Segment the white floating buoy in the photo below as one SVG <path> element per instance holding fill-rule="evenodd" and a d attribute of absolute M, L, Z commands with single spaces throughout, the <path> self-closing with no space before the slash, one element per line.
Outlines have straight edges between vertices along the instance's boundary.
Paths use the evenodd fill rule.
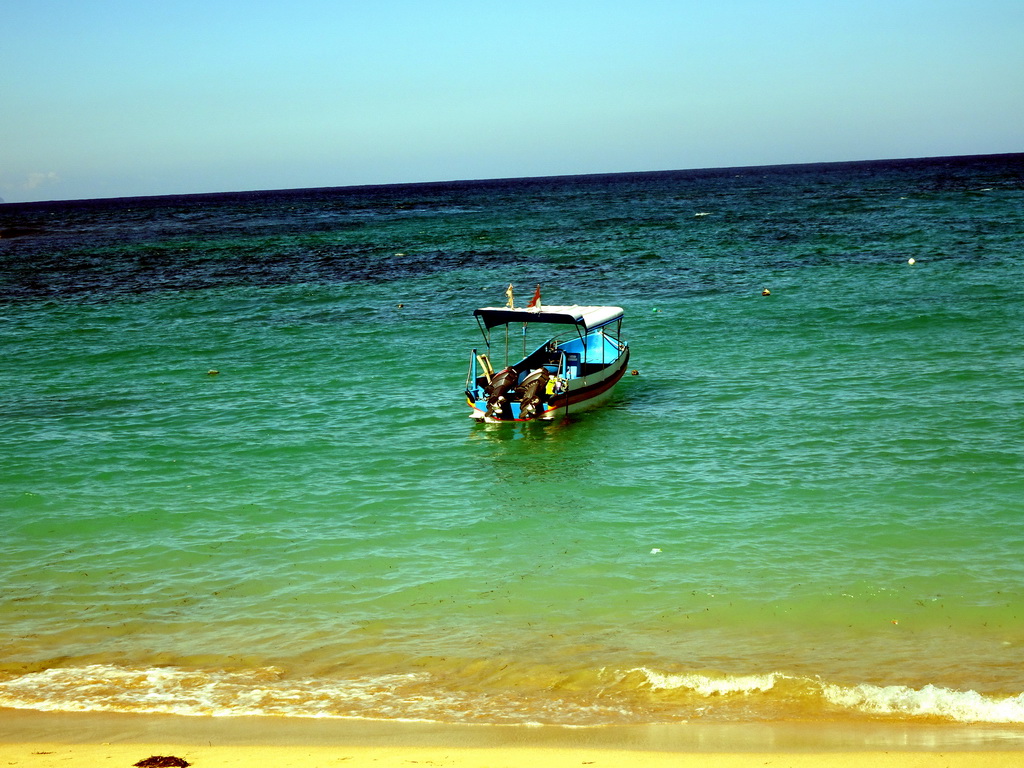
<path fill-rule="evenodd" d="M 910 265 L 914 265 L 916 262 L 917 261 L 913 258 L 909 258 L 907 263 Z"/>

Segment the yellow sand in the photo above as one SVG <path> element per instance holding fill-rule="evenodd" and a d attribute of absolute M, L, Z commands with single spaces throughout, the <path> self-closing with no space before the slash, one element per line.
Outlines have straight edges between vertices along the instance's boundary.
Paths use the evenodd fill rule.
<path fill-rule="evenodd" d="M 1024 765 L 1024 730 L 1015 728 L 922 727 L 833 724 L 690 725 L 583 729 L 465 726 L 260 718 L 211 718 L 84 714 L 52 714 L 0 710 L 0 766 L 31 768 L 127 768 L 153 755 L 181 757 L 197 768 L 364 768 L 390 766 L 410 768 L 554 768 L 586 766 L 613 768 L 765 768 L 886 768 L 1019 768 Z"/>
<path fill-rule="evenodd" d="M 873 768 L 1019 768 L 1024 762 L 1024 752 L 949 752 L 743 753 L 673 753 L 592 749 L 568 749 L 546 748 L 338 747 L 262 746 L 200 747 L 163 744 L 75 744 L 32 743 L 0 745 L 0 765 L 30 768 L 53 768 L 67 766 L 125 768 L 153 755 L 182 757 L 196 768 L 323 768 L 333 766 L 348 768 L 378 768 L 385 766 L 472 768 L 557 768 L 582 766 L 632 768 L 706 768 L 710 765 L 720 768 L 862 768 L 869 765 Z"/>

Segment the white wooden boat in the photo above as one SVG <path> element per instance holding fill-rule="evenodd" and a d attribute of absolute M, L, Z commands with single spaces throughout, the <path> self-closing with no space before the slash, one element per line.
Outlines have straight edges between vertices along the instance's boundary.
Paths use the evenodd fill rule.
<path fill-rule="evenodd" d="M 549 420 L 594 407 L 605 401 L 625 371 L 629 358 L 628 344 L 621 338 L 623 310 L 617 306 L 534 306 L 529 308 L 485 307 L 474 311 L 486 344 L 485 352 L 472 349 L 466 383 L 466 396 L 472 411 L 469 417 L 488 423 L 512 421 Z M 530 351 L 529 332 L 542 325 L 543 342 Z M 509 360 L 517 355 L 522 344 L 522 356 L 510 365 Z M 496 370 L 495 357 L 502 359 L 501 367 Z"/>

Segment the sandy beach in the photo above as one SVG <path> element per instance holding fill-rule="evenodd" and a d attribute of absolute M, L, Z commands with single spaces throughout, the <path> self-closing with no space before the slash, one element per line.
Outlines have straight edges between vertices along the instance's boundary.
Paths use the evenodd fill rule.
<path fill-rule="evenodd" d="M 178 757 L 199 768 L 227 768 L 260 765 L 288 768 L 399 766 L 447 766 L 451 768 L 534 768 L 538 766 L 620 766 L 643 768 L 706 766 L 710 761 L 723 768 L 824 766 L 834 768 L 863 765 L 923 768 L 1019 766 L 1024 760 L 1024 734 L 1015 729 L 847 724 L 779 724 L 646 726 L 607 728 L 536 728 L 254 718 L 207 718 L 79 713 L 61 714 L 0 710 L 0 765 L 39 768 L 70 765 L 128 767 L 153 756 Z"/>
<path fill-rule="evenodd" d="M 917 753 L 909 752 L 803 753 L 686 754 L 574 749 L 539 749 L 523 748 L 501 749 L 271 747 L 200 747 L 186 748 L 164 745 L 58 745 L 42 743 L 0 746 L 0 759 L 5 765 L 41 768 L 73 764 L 93 766 L 130 766 L 151 755 L 178 755 L 197 767 L 239 768 L 263 765 L 279 768 L 320 768 L 326 766 L 344 766 L 348 768 L 369 768 L 373 766 L 447 766 L 453 768 L 522 768 L 584 766 L 621 766 L 640 768 L 685 768 L 712 764 L 721 768 L 751 768 L 755 766 L 841 768 L 870 765 L 879 768 L 950 768 L 998 768 L 1021 765 L 1021 753 Z"/>

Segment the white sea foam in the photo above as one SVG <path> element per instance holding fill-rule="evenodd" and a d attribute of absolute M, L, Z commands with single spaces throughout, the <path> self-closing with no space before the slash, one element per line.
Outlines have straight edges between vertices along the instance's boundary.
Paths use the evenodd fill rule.
<path fill-rule="evenodd" d="M 93 711 L 155 713 L 200 716 L 269 716 L 477 722 L 585 724 L 643 720 L 646 705 L 616 685 L 574 698 L 552 697 L 550 690 L 477 691 L 441 685 L 427 673 L 369 675 L 341 680 L 290 677 L 276 666 L 241 671 L 189 670 L 173 667 L 136 669 L 105 665 L 45 669 L 0 681 L 0 707 L 49 711 Z M 686 718 L 691 710 L 712 717 L 721 704 L 722 713 L 749 697 L 767 697 L 777 715 L 795 705 L 803 715 L 815 710 L 906 719 L 928 718 L 965 723 L 1024 723 L 1024 695 L 997 696 L 930 685 L 917 689 L 905 686 L 839 685 L 779 673 L 734 675 L 699 672 L 669 673 L 641 666 L 618 673 L 619 683 L 637 674 L 648 691 L 673 691 L 698 700 L 681 703 L 675 717 Z M 757 711 L 744 708 L 742 717 L 759 717 Z"/>
<path fill-rule="evenodd" d="M 0 682 L 0 706 L 47 711 L 121 711 L 186 715 L 228 716 L 273 715 L 314 717 L 357 716 L 372 703 L 380 710 L 402 685 L 418 681 L 418 676 L 410 674 L 382 675 L 347 681 L 343 683 L 283 678 L 281 669 L 268 667 L 239 672 L 225 671 L 194 671 L 171 667 L 136 669 L 104 665 L 90 665 L 85 667 L 51 668 Z"/>
<path fill-rule="evenodd" d="M 935 717 L 961 722 L 1024 723 L 1024 694 L 1003 697 L 987 696 L 972 690 L 963 691 L 930 685 L 917 689 L 904 686 L 877 686 L 865 684 L 850 687 L 826 684 L 822 686 L 822 695 L 832 704 L 847 709 L 873 714 L 910 716 L 917 717 Z"/>
<path fill-rule="evenodd" d="M 639 672 L 645 675 L 650 686 L 654 690 L 688 689 L 705 696 L 759 693 L 771 690 L 781 676 L 776 673 L 760 675 L 731 676 L 727 675 L 714 677 L 709 675 L 697 673 L 668 674 L 647 668 L 638 668 L 630 671 Z"/>
<path fill-rule="evenodd" d="M 629 712 L 613 703 L 565 700 L 547 695 L 538 699 L 518 697 L 514 691 L 484 693 L 440 686 L 429 673 L 382 674 L 342 679 L 291 678 L 275 666 L 242 671 L 188 670 L 175 667 L 136 669 L 105 665 L 91 665 L 80 667 L 52 668 L 0 681 L 0 707 L 46 711 L 126 712 L 194 716 L 269 716 L 389 720 L 394 721 L 539 724 L 544 723 L 573 724 L 615 722 L 629 717 Z"/>
<path fill-rule="evenodd" d="M 917 689 L 905 686 L 879 686 L 867 684 L 848 686 L 825 683 L 817 679 L 792 677 L 778 673 L 751 675 L 712 675 L 700 673 L 670 674 L 647 668 L 639 668 L 629 671 L 643 673 L 651 690 L 686 690 L 703 697 L 744 696 L 771 692 L 785 681 L 793 684 L 793 689 L 803 689 L 804 695 L 819 696 L 830 705 L 854 713 L 911 718 L 935 718 L 957 722 L 1000 723 L 1024 723 L 1024 693 L 1010 696 L 992 696 L 969 690 L 965 691 L 930 685 Z"/>

